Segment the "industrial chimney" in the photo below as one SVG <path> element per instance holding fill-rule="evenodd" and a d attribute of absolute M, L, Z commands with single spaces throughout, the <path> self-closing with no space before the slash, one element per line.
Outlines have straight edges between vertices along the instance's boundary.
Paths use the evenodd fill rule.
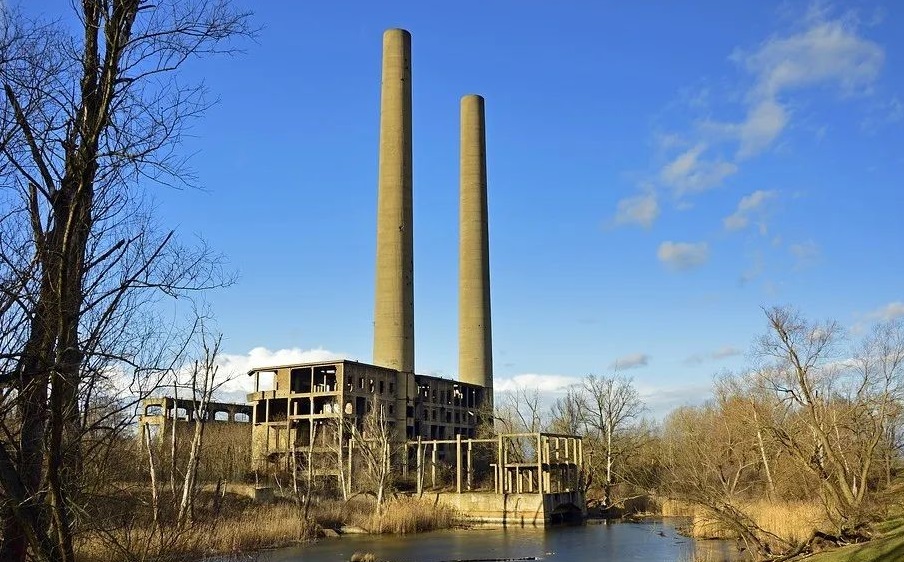
<path fill-rule="evenodd" d="M 373 359 L 375 364 L 395 369 L 404 373 L 414 373 L 413 244 L 412 205 L 411 39 L 408 31 L 400 29 L 388 29 L 383 36 L 378 198 L 377 237 Z"/>
<path fill-rule="evenodd" d="M 461 100 L 460 177 L 459 310 L 459 379 L 463 382 L 480 385 L 487 388 L 487 397 L 491 402 L 493 385 L 492 364 L 489 265 L 485 121 L 484 100 L 480 95 L 466 95 Z"/>

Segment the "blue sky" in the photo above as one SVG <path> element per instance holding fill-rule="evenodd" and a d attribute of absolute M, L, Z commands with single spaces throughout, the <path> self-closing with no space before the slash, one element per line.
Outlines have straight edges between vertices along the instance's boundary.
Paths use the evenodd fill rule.
<path fill-rule="evenodd" d="M 194 128 L 185 146 L 205 191 L 154 190 L 163 223 L 177 227 L 183 237 L 202 236 L 240 273 L 237 285 L 210 295 L 231 366 L 339 354 L 364 361 L 371 358 L 381 34 L 388 27 L 405 27 L 413 36 L 416 363 L 418 372 L 457 375 L 457 280 L 458 99 L 468 92 L 486 97 L 494 354 L 497 387 L 506 388 L 517 382 L 553 390 L 585 374 L 620 371 L 632 376 L 655 410 L 703 397 L 714 372 L 742 368 L 750 342 L 766 328 L 761 307 L 789 303 L 813 318 L 834 318 L 854 330 L 875 319 L 904 314 L 901 255 L 904 154 L 904 6 L 896 2 L 514 2 L 268 2 L 245 2 L 263 31 L 242 55 L 193 63 L 185 78 L 203 80 L 220 101 Z"/>

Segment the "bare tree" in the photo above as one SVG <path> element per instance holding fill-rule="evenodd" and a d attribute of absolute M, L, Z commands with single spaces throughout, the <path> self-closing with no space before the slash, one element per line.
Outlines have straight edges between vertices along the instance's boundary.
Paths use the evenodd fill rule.
<path fill-rule="evenodd" d="M 857 538 L 862 532 L 861 527 L 868 522 L 867 501 L 875 490 L 873 474 L 880 447 L 895 419 L 902 397 L 901 379 L 904 374 L 904 323 L 897 321 L 878 325 L 852 353 L 846 354 L 843 347 L 844 335 L 835 322 L 810 323 L 797 312 L 782 307 L 766 310 L 770 331 L 759 340 L 757 351 L 762 362 L 756 374 L 763 386 L 773 392 L 784 406 L 783 415 L 770 429 L 782 446 L 797 462 L 798 467 L 814 475 L 820 482 L 825 499 L 835 517 L 840 537 Z M 804 431 L 794 430 L 795 424 Z"/>
<path fill-rule="evenodd" d="M 355 477 L 359 483 L 364 482 L 364 487 L 375 495 L 377 513 L 381 516 L 386 497 L 392 488 L 392 470 L 391 466 L 393 430 L 387 417 L 385 406 L 375 394 L 370 401 L 370 410 L 363 418 L 360 430 L 356 423 L 350 423 L 348 429 L 355 453 L 364 463 L 364 474 Z"/>
<path fill-rule="evenodd" d="M 584 432 L 585 427 L 584 418 L 581 405 L 582 405 L 581 386 L 572 386 L 566 389 L 565 395 L 557 398 L 552 407 L 550 427 L 553 432 L 578 435 Z"/>
<path fill-rule="evenodd" d="M 739 537 L 748 549 L 762 557 L 789 550 L 793 545 L 788 541 L 761 528 L 748 513 L 742 501 L 760 484 L 759 459 L 751 432 L 744 425 L 745 412 L 742 401 L 728 396 L 723 396 L 701 407 L 681 407 L 671 413 L 664 423 L 665 488 L 672 497 L 686 501 L 702 508 L 719 524 Z"/>
<path fill-rule="evenodd" d="M 183 86 L 171 74 L 194 56 L 229 50 L 228 39 L 249 33 L 247 15 L 232 10 L 225 1 L 82 0 L 76 7 L 77 33 L 58 23 L 44 23 L 9 11 L 4 14 L 0 44 L 0 77 L 3 93 L 0 103 L 0 175 L 3 179 L 3 231 L 15 235 L 0 242 L 0 276 L 4 292 L 0 325 L 10 328 L 0 385 L 6 385 L 5 403 L 14 405 L 16 423 L 4 423 L 9 438 L 0 442 L 0 484 L 5 498 L 0 560 L 23 561 L 29 550 L 36 560 L 72 561 L 76 513 L 86 505 L 80 484 L 85 460 L 100 442 L 87 443 L 86 434 L 116 417 L 92 407 L 106 382 L 131 374 L 136 383 L 162 371 L 159 361 L 177 337 L 157 323 L 159 299 L 223 284 L 216 256 L 203 247 L 196 250 L 179 247 L 171 232 L 158 233 L 144 206 L 142 186 L 149 181 L 173 185 L 190 183 L 192 178 L 175 148 L 187 123 L 206 107 L 201 87 Z M 130 404 L 120 404 L 112 411 L 121 413 Z"/>
<path fill-rule="evenodd" d="M 194 361 L 190 371 L 188 385 L 191 391 L 194 414 L 193 432 L 176 520 L 177 524 L 184 525 L 191 516 L 197 491 L 197 478 L 202 453 L 207 422 L 212 421 L 209 408 L 213 395 L 228 381 L 230 377 L 217 377 L 219 369 L 217 362 L 222 336 L 216 336 L 213 341 L 209 341 L 210 336 L 204 328 L 201 333 L 201 358 Z"/>
<path fill-rule="evenodd" d="M 504 394 L 497 409 L 497 420 L 503 425 L 502 429 L 507 432 L 525 432 L 532 433 L 540 431 L 544 426 L 543 412 L 539 390 L 535 388 L 531 389 L 523 386 L 518 386 L 514 390 Z"/>
<path fill-rule="evenodd" d="M 614 468 L 622 452 L 621 447 L 629 442 L 619 443 L 619 437 L 643 411 L 643 405 L 631 379 L 620 376 L 599 377 L 591 374 L 582 381 L 582 391 L 579 396 L 580 407 L 586 427 L 594 433 L 602 449 L 605 460 L 603 505 L 607 507 L 612 505 L 612 488 L 614 484 Z"/>

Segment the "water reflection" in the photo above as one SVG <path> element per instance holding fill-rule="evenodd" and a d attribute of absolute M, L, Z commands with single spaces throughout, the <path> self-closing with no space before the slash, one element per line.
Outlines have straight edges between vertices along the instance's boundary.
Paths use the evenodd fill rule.
<path fill-rule="evenodd" d="M 734 544 L 728 541 L 695 541 L 677 533 L 675 520 L 632 523 L 590 524 L 582 526 L 547 529 L 506 529 L 452 530 L 406 536 L 346 536 L 340 539 L 327 539 L 314 544 L 271 552 L 261 559 L 267 562 L 347 562 L 354 552 L 372 552 L 381 560 L 397 562 L 438 562 L 504 559 L 529 559 L 551 561 L 570 561 L 585 560 L 608 561 L 692 562 L 696 559 L 706 562 L 732 562 L 742 560 Z"/>

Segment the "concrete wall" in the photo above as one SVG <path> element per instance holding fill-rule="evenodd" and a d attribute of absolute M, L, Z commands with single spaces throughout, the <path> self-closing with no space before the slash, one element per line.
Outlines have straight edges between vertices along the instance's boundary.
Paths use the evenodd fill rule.
<path fill-rule="evenodd" d="M 557 513 L 562 511 L 565 506 L 575 506 L 580 517 L 586 517 L 585 503 L 579 492 L 548 494 L 497 494 L 481 492 L 464 492 L 460 493 L 438 493 L 427 497 L 435 497 L 436 501 L 455 509 L 463 520 L 474 523 L 498 524 L 506 526 L 546 526 L 553 522 Z"/>

